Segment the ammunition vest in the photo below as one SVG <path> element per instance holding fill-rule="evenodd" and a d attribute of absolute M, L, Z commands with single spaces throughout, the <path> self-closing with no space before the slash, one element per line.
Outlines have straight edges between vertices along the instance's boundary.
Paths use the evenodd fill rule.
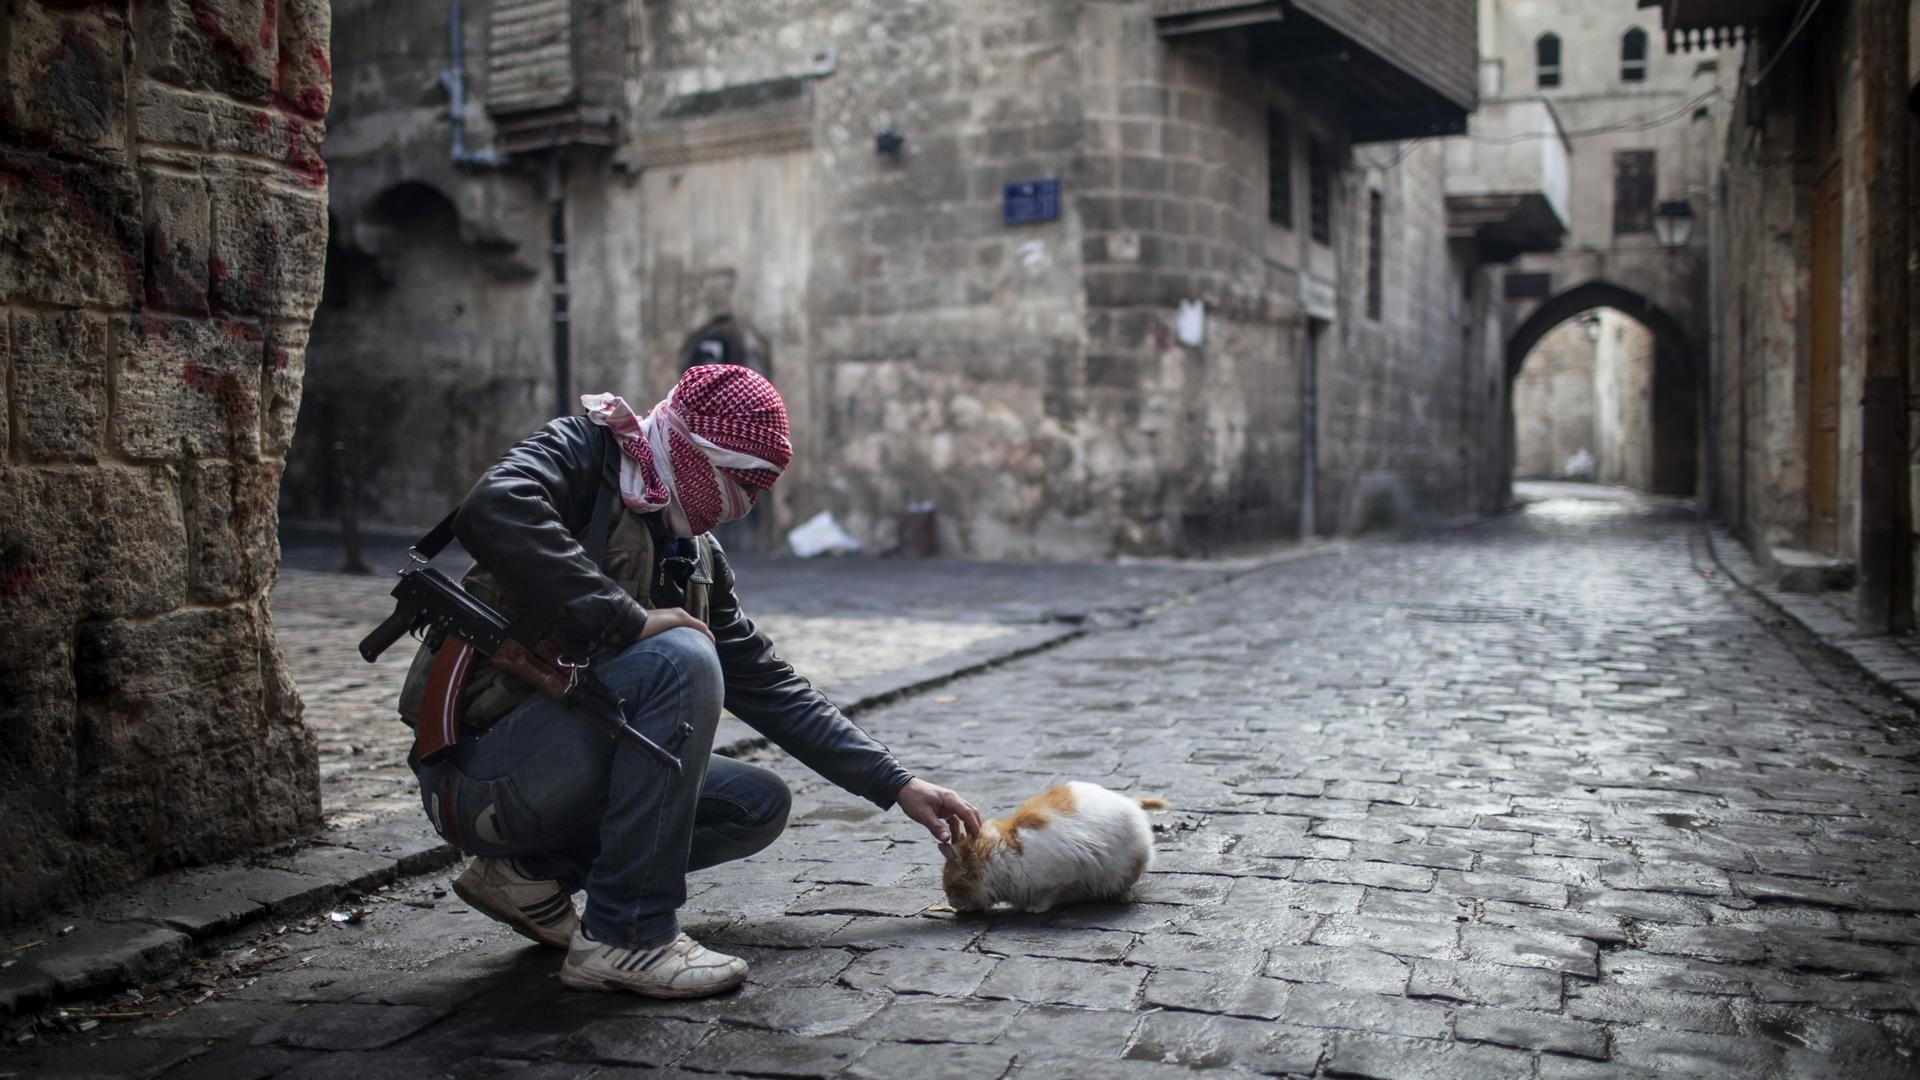
<path fill-rule="evenodd" d="M 610 530 L 602 571 L 645 608 L 653 609 L 657 584 L 663 594 L 669 586 L 663 579 L 663 556 L 645 517 L 621 505 Z M 522 679 L 489 663 L 475 666 L 462 693 L 463 723 L 483 730 L 537 692 Z M 710 538 L 703 535 L 694 541 L 698 557 L 679 604 L 664 604 L 683 608 L 696 619 L 709 621 L 713 563 Z M 435 651 L 424 641 L 416 653 L 403 686 L 399 707 L 403 722 L 416 727 L 422 698 Z M 518 625 L 529 617 L 505 595 L 493 575 L 477 563 L 462 580 L 463 587 Z"/>

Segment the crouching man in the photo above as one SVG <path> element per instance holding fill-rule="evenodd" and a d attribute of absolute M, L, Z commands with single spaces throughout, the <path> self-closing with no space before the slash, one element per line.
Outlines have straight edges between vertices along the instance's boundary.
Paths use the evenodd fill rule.
<path fill-rule="evenodd" d="M 746 981 L 746 962 L 701 946 L 677 926 L 688 872 L 748 856 L 771 844 L 786 825 L 791 793 L 776 773 L 710 753 L 723 705 L 829 781 L 884 808 L 895 805 L 944 843 L 953 829 L 978 830 L 979 813 L 955 792 L 915 777 L 793 670 L 743 612 L 725 553 L 706 533 L 717 524 L 745 516 L 793 457 L 786 407 L 771 383 L 744 366 L 707 365 L 689 369 L 666 399 L 642 416 L 612 394 L 583 397 L 587 415 L 552 420 L 483 473 L 454 516 L 454 532 L 476 562 L 464 586 L 515 621 L 551 629 L 554 639 L 594 653 L 593 671 L 629 703 L 632 726 L 678 753 L 685 766 L 678 774 L 637 746 L 496 667 L 480 664 L 453 691 L 463 709 L 462 736 L 446 755 L 413 763 L 427 814 L 442 837 L 477 858 L 454 882 L 454 891 L 477 910 L 542 944 L 568 951 L 559 977 L 568 987 L 680 998 L 718 994 Z M 400 714 L 417 726 L 434 653 L 423 645 L 402 691 Z M 571 896 L 585 889 L 584 913 L 577 913 Z"/>

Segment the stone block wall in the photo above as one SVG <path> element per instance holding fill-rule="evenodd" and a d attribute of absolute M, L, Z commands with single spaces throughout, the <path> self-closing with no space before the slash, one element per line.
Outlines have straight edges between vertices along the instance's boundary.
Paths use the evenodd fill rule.
<path fill-rule="evenodd" d="M 1610 309 L 1601 311 L 1602 338 L 1595 368 L 1595 426 L 1600 482 L 1655 491 L 1655 462 L 1676 452 L 1685 455 L 1686 448 L 1672 445 L 1656 446 L 1656 437 L 1667 432 L 1655 430 L 1657 368 L 1664 363 L 1669 380 L 1680 370 L 1681 357 L 1658 357 L 1655 335 L 1644 325 Z M 1669 424 L 1666 431 L 1685 433 L 1683 426 Z"/>
<path fill-rule="evenodd" d="M 804 351 L 785 345 L 774 359 L 775 378 L 795 408 L 797 459 L 778 492 L 796 519 L 825 508 L 882 551 L 892 543 L 895 514 L 923 499 L 940 506 L 944 549 L 986 556 L 1102 554 L 1109 546 L 1099 493 L 1112 487 L 1098 432 L 1076 421 L 1082 377 L 1081 221 L 1070 204 L 1054 222 L 1008 227 L 1000 216 L 1003 184 L 1056 176 L 1067 193 L 1086 187 L 1081 150 L 1088 112 L 1082 75 L 1105 47 L 1087 36 L 1087 13 L 1107 4 L 955 3 L 846 5 L 815 0 L 768 0 L 734 5 L 647 3 L 639 98 L 644 110 L 674 97 L 796 76 L 822 52 L 834 56 L 833 73 L 810 81 L 811 133 L 803 200 L 782 194 L 777 205 L 806 205 L 804 222 L 779 217 L 770 229 L 806 229 Z M 906 138 L 897 157 L 876 153 L 875 135 L 889 126 Z M 790 234 L 761 241 L 760 257 L 783 260 Z M 741 199 L 729 212 L 743 219 L 767 216 L 767 206 Z M 664 383 L 673 359 L 654 352 L 649 381 Z"/>
<path fill-rule="evenodd" d="M 813 115 L 809 415 L 799 422 L 802 455 L 829 454 L 831 470 L 795 470 L 784 496 L 803 515 L 824 507 L 882 549 L 891 541 L 892 513 L 923 499 L 941 507 L 944 547 L 983 557 L 1089 558 L 1292 535 L 1300 518 L 1301 373 L 1308 329 L 1300 301 L 1303 275 L 1339 295 L 1335 326 L 1323 336 L 1322 521 L 1337 531 L 1482 509 L 1473 447 L 1497 428 L 1480 395 L 1502 387 L 1468 370 L 1484 352 L 1470 262 L 1447 248 L 1440 160 L 1381 146 L 1368 183 L 1386 190 L 1393 303 L 1388 325 L 1362 330 L 1367 198 L 1336 102 L 1258 77 L 1233 50 L 1169 42 L 1158 36 L 1150 3 L 926 4 L 860 15 L 812 0 L 733 8 L 649 4 L 642 102 L 793 74 L 819 49 L 832 49 L 838 68 L 812 84 Z M 1271 103 L 1293 116 L 1297 230 L 1268 224 L 1265 108 Z M 1335 162 L 1335 246 L 1307 240 L 1307 137 L 1322 139 Z M 1062 183 L 1060 220 L 1017 227 L 1001 222 L 1003 184 L 1051 177 Z M 1205 342 L 1180 345 L 1174 315 L 1187 300 L 1206 305 Z M 907 136 L 902 156 L 876 155 L 873 134 L 886 125 Z"/>
<path fill-rule="evenodd" d="M 1116 456 L 1127 463 L 1102 509 L 1117 525 L 1111 544 L 1121 550 L 1156 550 L 1248 537 L 1285 535 L 1295 529 L 1300 495 L 1300 362 L 1305 332 L 1298 301 L 1304 271 L 1335 278 L 1334 251 L 1305 242 L 1304 171 L 1296 231 L 1269 226 L 1266 213 L 1266 106 L 1270 102 L 1292 110 L 1296 156 L 1309 132 L 1335 142 L 1338 130 L 1247 70 L 1239 58 L 1195 46 L 1169 47 L 1160 40 L 1145 8 L 1125 5 L 1096 10 L 1114 55 L 1091 94 L 1102 106 L 1090 133 L 1088 180 L 1075 195 L 1086 230 L 1087 408 L 1093 426 L 1110 431 Z M 1182 301 L 1206 305 L 1205 338 L 1199 346 L 1182 345 L 1175 337 L 1173 319 Z"/>
<path fill-rule="evenodd" d="M 1522 478 L 1557 478 L 1563 475 L 1569 458 L 1583 449 L 1594 455 L 1602 470 L 1609 463 L 1600 457 L 1595 424 L 1597 343 L 1589 341 L 1580 320 L 1570 320 L 1543 338 L 1529 356 L 1520 374 L 1515 379 L 1512 393 L 1516 433 L 1515 476 Z"/>
<path fill-rule="evenodd" d="M 572 154 L 567 189 L 575 384 L 651 403 L 678 374 L 677 342 L 720 311 L 739 316 L 772 342 L 771 370 L 793 413 L 798 460 L 759 517 L 773 532 L 824 508 L 877 551 L 890 547 L 898 513 L 927 500 L 938 506 L 943 551 L 986 558 L 1087 558 L 1293 536 L 1301 519 L 1303 372 L 1309 337 L 1302 283 L 1323 302 L 1318 344 L 1323 387 L 1319 518 L 1326 532 L 1421 522 L 1490 508 L 1500 495 L 1503 382 L 1493 348 L 1499 322 L 1472 245 L 1448 243 L 1439 147 L 1348 147 L 1351 108 L 1299 77 L 1291 86 L 1253 72 L 1233 45 L 1162 39 L 1149 0 L 889 4 L 791 0 L 712 4 L 654 0 L 632 6 L 628 131 L 620 149 Z M 335 113 L 330 148 L 346 295 L 331 294 L 315 326 L 311 405 L 403 415 L 423 447 L 382 456 L 384 476 L 362 476 L 366 519 L 425 521 L 464 489 L 474 470 L 539 419 L 541 365 L 550 350 L 536 158 L 495 170 L 456 170 L 447 162 L 444 106 L 390 88 L 430 82 L 439 72 L 443 12 L 340 0 L 341 43 L 366 59 Z M 1265 113 L 1271 104 L 1292 116 L 1296 228 L 1269 223 Z M 1309 239 L 1307 139 L 1329 148 L 1335 243 Z M 1058 179 L 1059 218 L 1010 226 L 1001 212 L 1005 184 Z M 1384 205 L 1386 310 L 1376 319 L 1366 309 L 1368 207 L 1375 191 Z M 323 441 L 306 440 L 285 489 L 308 512 L 327 503 Z M 438 217 L 383 223 L 377 209 L 399 191 L 430 188 Z M 1205 304 L 1205 342 L 1183 346 L 1174 333 L 1180 303 Z M 468 4 L 469 76 L 475 72 L 489 3 Z M 889 127 L 905 140 L 897 154 L 879 151 L 875 136 Z M 449 403 L 431 418 L 409 401 Z"/>
<path fill-rule="evenodd" d="M 1320 443 L 1317 520 L 1323 533 L 1339 534 L 1388 529 L 1419 529 L 1498 508 L 1503 494 L 1490 499 L 1484 494 L 1488 480 L 1499 481 L 1500 469 L 1478 452 L 1503 425 L 1497 339 L 1480 331 L 1493 291 L 1488 270 L 1471 248 L 1449 243 L 1444 188 L 1445 151 L 1437 142 L 1357 146 L 1352 152 L 1334 238 L 1341 252 L 1338 313 L 1320 357 Z M 1368 213 L 1374 192 L 1382 202 L 1381 309 L 1377 318 L 1367 311 Z"/>
<path fill-rule="evenodd" d="M 1764 563 L 1775 547 L 1809 547 L 1858 561 L 1855 613 L 1863 634 L 1899 629 L 1915 622 L 1915 477 L 1920 475 L 1910 388 L 1915 378 L 1915 212 L 1910 171 L 1916 146 L 1912 115 L 1902 98 L 1911 60 L 1905 48 L 1908 9 L 1899 4 L 1829 4 L 1789 52 L 1746 61 L 1749 76 L 1764 62 L 1778 73 L 1740 86 L 1726 138 L 1715 255 L 1721 269 L 1717 300 L 1720 370 L 1714 389 L 1718 470 L 1713 478 L 1716 506 Z M 1827 319 L 1816 308 L 1815 270 L 1825 238 L 1838 250 Z M 1836 404 L 1825 418 L 1814 407 L 1815 353 L 1830 354 Z M 1820 447 L 1814 433 L 1823 421 L 1834 425 L 1834 446 Z M 1825 493 L 1836 520 L 1822 526 L 1817 506 Z"/>
<path fill-rule="evenodd" d="M 355 77 L 340 82 L 328 113 L 328 200 L 332 228 L 327 288 L 313 319 L 303 405 L 281 492 L 280 513 L 294 520 L 336 521 L 342 496 L 352 490 L 361 521 L 429 527 L 469 488 L 479 471 L 553 414 L 556 380 L 552 355 L 550 226 L 542 154 L 499 168 L 457 164 L 452 157 L 447 98 L 433 91 L 449 62 L 449 5 L 362 0 L 333 0 L 333 50 Z M 485 109 L 492 2 L 472 0 L 462 6 L 469 146 L 490 147 L 493 131 Z M 638 350 L 605 345 L 595 328 L 603 313 L 632 307 L 637 265 L 627 264 L 617 299 L 580 299 L 573 334 L 576 393 L 612 388 L 588 371 L 599 354 Z M 576 203 L 571 215 L 570 259 L 579 288 L 591 289 L 597 274 L 589 256 L 597 244 L 628 229 Z M 574 167 L 569 188 L 591 192 L 616 186 L 602 155 Z"/>
<path fill-rule="evenodd" d="M 302 345 L 319 289 L 326 229 L 325 171 L 318 154 L 329 97 L 328 8 L 324 0 L 181 0 L 80 4 L 6 0 L 0 36 L 0 410 L 0 615 L 9 645 L 0 664 L 0 923 L 170 867 L 219 857 L 312 827 L 320 820 L 314 748 L 274 639 L 266 597 L 276 562 L 274 498 L 300 392 Z"/>

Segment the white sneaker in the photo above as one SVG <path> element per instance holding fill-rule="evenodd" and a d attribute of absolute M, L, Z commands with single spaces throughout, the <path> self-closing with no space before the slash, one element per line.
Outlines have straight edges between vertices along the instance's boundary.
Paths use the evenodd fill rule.
<path fill-rule="evenodd" d="M 745 960 L 707 949 L 683 932 L 668 944 L 648 949 L 630 949 L 597 942 L 576 931 L 559 977 L 564 985 L 579 990 L 612 991 L 624 990 L 655 998 L 697 998 L 721 993 L 743 984 L 749 972 Z"/>
<path fill-rule="evenodd" d="M 555 881 L 530 879 L 520 874 L 509 858 L 477 858 L 451 883 L 454 892 L 476 910 L 541 944 L 554 948 L 566 948 L 581 923 L 570 897 Z"/>

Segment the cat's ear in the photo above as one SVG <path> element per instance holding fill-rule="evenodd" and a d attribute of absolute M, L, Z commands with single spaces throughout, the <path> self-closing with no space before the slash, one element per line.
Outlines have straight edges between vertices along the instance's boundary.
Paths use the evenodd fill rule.
<path fill-rule="evenodd" d="M 951 843 L 943 842 L 937 845 L 941 853 L 947 862 L 951 863 L 958 864 L 960 860 L 957 852 Z"/>

